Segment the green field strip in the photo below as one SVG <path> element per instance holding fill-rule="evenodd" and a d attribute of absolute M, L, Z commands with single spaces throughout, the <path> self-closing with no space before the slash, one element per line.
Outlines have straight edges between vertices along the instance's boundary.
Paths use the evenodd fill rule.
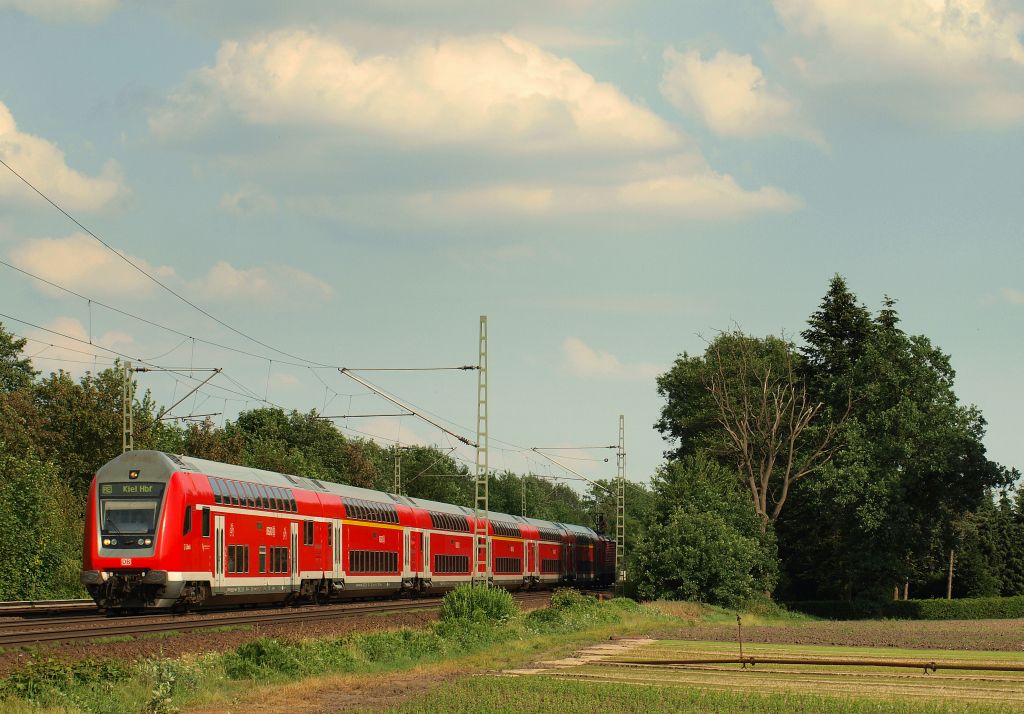
<path fill-rule="evenodd" d="M 890 648 L 884 647 L 856 647 L 821 645 L 804 645 L 780 643 L 751 643 L 743 642 L 743 655 L 777 655 L 781 656 L 822 655 L 833 657 L 865 657 L 891 659 L 895 661 L 976 662 L 980 661 L 1004 664 L 1024 664 L 1024 652 Z M 691 656 L 697 654 L 710 655 L 739 656 L 739 646 L 736 642 L 671 640 L 662 640 L 654 643 L 637 647 L 631 651 L 630 658 L 641 658 L 648 654 L 652 658 L 671 659 L 670 655 Z"/>
<path fill-rule="evenodd" d="M 1016 688 L 1003 690 L 940 687 L 936 685 L 926 686 L 914 686 L 901 683 L 886 687 L 865 687 L 856 683 L 839 683 L 822 678 L 803 681 L 725 678 L 710 679 L 694 675 L 669 677 L 638 677 L 609 672 L 584 672 L 564 670 L 537 676 L 583 681 L 608 682 L 621 684 L 711 689 L 719 691 L 786 694 L 812 694 L 817 696 L 863 698 L 890 700 L 910 697 L 921 700 L 946 701 L 953 699 L 964 702 L 1008 703 L 1021 701 L 1022 691 Z"/>
<path fill-rule="evenodd" d="M 596 663 L 571 670 L 587 673 L 600 673 L 614 671 L 624 676 L 647 678 L 670 679 L 681 676 L 693 676 L 697 673 L 702 673 L 707 677 L 720 677 L 745 678 L 751 682 L 766 679 L 773 681 L 821 681 L 830 682 L 838 676 L 861 686 L 868 685 L 942 687 L 950 689 L 963 688 L 1005 689 L 1010 692 L 1024 693 L 1024 678 L 1011 678 L 988 676 L 973 677 L 952 675 L 940 677 L 936 674 L 920 674 L 914 675 L 895 673 L 878 669 L 874 671 L 828 670 L 823 669 L 810 671 L 798 670 L 760 669 L 762 670 L 718 667 L 683 667 L 675 668 L 631 667 L 627 665 L 608 665 Z"/>
<path fill-rule="evenodd" d="M 880 681 L 884 680 L 903 681 L 919 680 L 926 682 L 987 682 L 1024 686 L 1024 673 L 1009 673 L 993 671 L 959 672 L 950 670 L 946 672 L 930 673 L 907 671 L 898 672 L 885 667 L 860 667 L 844 669 L 834 666 L 809 667 L 801 664 L 799 669 L 790 668 L 782 669 L 783 665 L 777 665 L 750 667 L 743 669 L 738 665 L 719 664 L 715 665 L 683 665 L 663 667 L 600 662 L 593 665 L 601 668 L 626 669 L 655 672 L 699 671 L 729 673 L 743 673 L 747 676 L 759 676 L 820 675 L 834 677 L 862 678 Z"/>

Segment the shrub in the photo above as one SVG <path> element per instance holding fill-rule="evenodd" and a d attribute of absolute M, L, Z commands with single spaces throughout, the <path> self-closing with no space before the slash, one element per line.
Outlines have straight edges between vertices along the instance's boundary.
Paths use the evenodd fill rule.
<path fill-rule="evenodd" d="M 635 551 L 634 577 L 637 583 L 637 592 L 644 599 L 678 599 L 733 606 L 760 593 L 771 592 L 777 579 L 777 563 L 770 531 L 764 535 L 749 535 L 736 528 L 721 514 L 711 511 L 700 512 L 689 508 L 678 508 L 670 516 L 666 524 L 652 524 L 646 537 L 640 540 Z"/>
<path fill-rule="evenodd" d="M 441 621 L 452 620 L 483 621 L 502 622 L 512 619 L 520 612 L 510 592 L 499 588 L 468 585 L 462 585 L 446 594 L 442 600 L 440 612 Z"/>
<path fill-rule="evenodd" d="M 293 648 L 289 647 L 274 639 L 268 638 L 261 638 L 240 645 L 236 650 L 225 655 L 224 665 L 227 675 L 233 679 L 255 678 L 267 674 L 297 675 L 301 669 L 301 664 L 296 656 Z"/>

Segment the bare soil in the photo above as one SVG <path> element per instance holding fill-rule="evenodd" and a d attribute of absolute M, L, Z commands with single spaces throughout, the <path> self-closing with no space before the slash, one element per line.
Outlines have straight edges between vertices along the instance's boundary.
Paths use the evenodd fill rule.
<path fill-rule="evenodd" d="M 925 621 L 889 620 L 879 621 L 812 621 L 773 625 L 744 626 L 742 630 L 744 642 L 776 644 L 781 643 L 793 644 L 955 650 L 1024 651 L 1024 619 L 1008 620 L 971 620 Z M 737 628 L 735 624 L 698 624 L 661 628 L 650 635 L 655 638 L 700 641 L 737 641 Z"/>

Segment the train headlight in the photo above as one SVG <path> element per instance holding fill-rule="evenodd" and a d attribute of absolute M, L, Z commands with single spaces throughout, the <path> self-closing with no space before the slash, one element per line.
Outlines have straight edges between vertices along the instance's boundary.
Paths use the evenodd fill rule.
<path fill-rule="evenodd" d="M 145 545 L 149 546 L 150 545 L 152 544 L 152 539 L 148 538 L 146 538 L 145 541 Z"/>
<path fill-rule="evenodd" d="M 137 544 L 140 545 L 140 546 L 145 544 L 145 542 L 143 538 L 139 538 L 137 541 Z"/>
<path fill-rule="evenodd" d="M 111 545 L 111 539 L 109 538 L 105 538 L 101 541 L 104 546 L 108 546 Z"/>
<path fill-rule="evenodd" d="M 117 538 L 111 538 L 110 541 L 110 545 L 112 545 L 116 546 L 118 543 Z"/>

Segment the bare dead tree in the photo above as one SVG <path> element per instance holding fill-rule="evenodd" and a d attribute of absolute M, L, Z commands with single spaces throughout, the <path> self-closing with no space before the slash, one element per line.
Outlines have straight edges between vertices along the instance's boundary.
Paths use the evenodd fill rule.
<path fill-rule="evenodd" d="M 779 517 L 793 484 L 829 463 L 836 449 L 838 432 L 850 411 L 850 404 L 842 417 L 818 429 L 810 428 L 825 406 L 821 403 L 811 403 L 805 386 L 796 371 L 788 342 L 784 339 L 770 338 L 763 342 L 734 331 L 712 341 L 705 356 L 707 366 L 704 382 L 716 408 L 716 419 L 727 435 L 726 444 L 749 488 L 755 509 L 765 529 Z M 769 347 L 768 354 L 757 354 L 758 343 Z"/>

